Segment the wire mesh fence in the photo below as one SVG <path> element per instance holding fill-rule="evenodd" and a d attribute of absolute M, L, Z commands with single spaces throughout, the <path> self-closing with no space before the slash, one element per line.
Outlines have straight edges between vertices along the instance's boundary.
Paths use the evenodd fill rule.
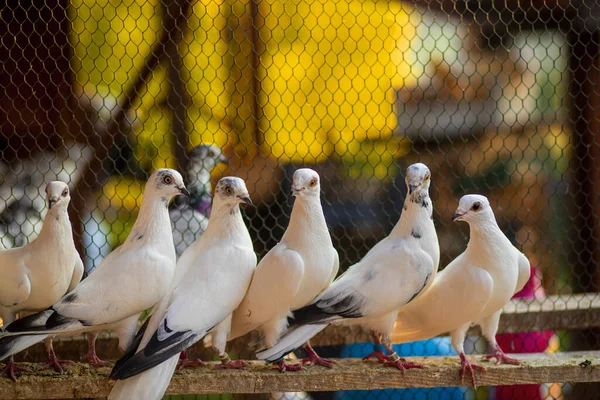
<path fill-rule="evenodd" d="M 321 174 L 323 208 L 343 270 L 354 263 L 391 230 L 402 212 L 405 167 L 419 160 L 432 170 L 434 216 L 445 266 L 466 247 L 468 227 L 450 223 L 459 198 L 468 192 L 488 195 L 502 231 L 529 257 L 535 274 L 520 296 L 525 299 L 598 291 L 600 159 L 599 25 L 600 5 L 592 1 L 501 2 L 342 0 L 56 0 L 48 1 L 8 1 L 1 8 L 0 77 L 0 220 L 1 244 L 6 248 L 21 246 L 37 237 L 45 212 L 44 189 L 46 183 L 57 178 L 71 184 L 73 195 L 71 219 L 88 274 L 126 237 L 137 213 L 145 179 L 152 169 L 167 166 L 182 170 L 193 194 L 189 204 L 196 214 L 179 214 L 174 233 L 179 253 L 201 233 L 210 214 L 211 182 L 226 173 L 244 178 L 257 207 L 245 212 L 259 258 L 278 242 L 285 230 L 292 204 L 289 192 L 293 170 L 307 165 Z M 301 396 L 347 398 L 595 398 L 595 385 L 547 385 L 479 389 L 449 388 L 297 395 Z M 547 352 L 599 348 L 596 330 L 531 332 L 525 325 L 520 333 L 499 335 L 504 350 L 516 352 Z M 399 355 L 454 355 L 448 338 L 398 346 Z M 323 347 L 323 355 L 361 357 L 373 350 L 370 342 Z M 471 352 L 485 351 L 485 340 L 471 337 Z M 251 348 L 232 349 L 232 356 L 252 357 Z"/>

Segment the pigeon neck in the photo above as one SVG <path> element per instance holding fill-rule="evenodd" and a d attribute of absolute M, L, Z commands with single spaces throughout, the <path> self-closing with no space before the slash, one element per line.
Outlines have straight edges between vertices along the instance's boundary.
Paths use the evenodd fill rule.
<path fill-rule="evenodd" d="M 499 227 L 496 220 L 492 217 L 491 219 L 469 224 L 470 226 L 470 236 L 468 248 L 481 250 L 482 249 L 498 247 L 496 245 L 505 245 L 507 242 L 510 243 Z"/>
<path fill-rule="evenodd" d="M 288 227 L 283 236 L 282 240 L 288 243 L 305 238 L 325 244 L 327 243 L 331 244 L 331 240 L 323 212 L 319 197 L 296 197 L 293 207 Z"/>
<path fill-rule="evenodd" d="M 491 272 L 503 273 L 497 268 L 504 268 L 508 249 L 513 247 L 507 237 L 503 234 L 494 218 L 490 221 L 482 221 L 470 224 L 470 238 L 465 253 L 469 255 L 473 260 L 483 268 Z"/>
<path fill-rule="evenodd" d="M 407 196 L 400 219 L 388 237 L 393 239 L 398 238 L 413 238 L 417 240 L 420 246 L 432 259 L 434 263 L 434 268 L 432 272 L 434 277 L 439 265 L 440 253 L 438 238 L 432 218 L 433 208 L 432 202 L 427 193 L 416 193 Z M 430 278 L 430 283 L 434 280 Z"/>
<path fill-rule="evenodd" d="M 172 255 L 173 262 L 175 259 L 175 253 L 168 210 L 169 198 L 152 195 L 146 195 L 143 199 L 137 219 L 128 237 L 127 242 L 140 242 L 144 244 L 152 244 L 159 250 L 164 251 L 166 255 Z"/>
<path fill-rule="evenodd" d="M 407 196 L 405 200 L 402 213 L 398 222 L 392 231 L 389 237 L 405 237 L 415 233 L 419 236 L 430 234 L 436 235 L 432 219 L 433 207 L 432 202 L 427 193 L 414 193 Z M 437 240 L 437 236 L 434 238 Z"/>
<path fill-rule="evenodd" d="M 70 238 L 70 242 L 74 247 L 73 240 L 73 235 L 70 221 L 67 210 L 60 207 L 55 207 L 47 211 L 39 236 L 40 243 L 49 243 L 53 246 L 60 242 L 63 246 L 65 237 Z"/>
<path fill-rule="evenodd" d="M 251 245 L 251 240 L 246 226 L 244 222 L 240 208 L 238 204 L 233 206 L 221 205 L 214 206 L 206 230 L 202 237 L 218 238 L 221 239 L 224 237 L 236 237 L 246 242 L 245 244 Z"/>

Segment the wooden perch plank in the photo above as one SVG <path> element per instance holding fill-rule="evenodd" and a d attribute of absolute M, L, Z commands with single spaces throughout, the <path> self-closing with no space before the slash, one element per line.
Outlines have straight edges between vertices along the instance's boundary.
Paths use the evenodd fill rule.
<path fill-rule="evenodd" d="M 205 368 L 189 369 L 175 373 L 167 394 L 255 393 L 310 391 L 367 390 L 373 389 L 460 386 L 459 373 L 460 365 L 457 357 L 416 357 L 409 360 L 424 364 L 426 369 L 414 369 L 404 372 L 384 367 L 374 362 L 365 362 L 355 359 L 336 360 L 336 365 L 332 370 L 321 367 L 309 367 L 306 371 L 283 374 L 261 362 L 252 361 L 248 370 L 217 370 Z M 520 366 L 497 365 L 489 362 L 479 362 L 489 368 L 486 373 L 477 373 L 478 385 L 484 386 L 574 382 L 600 382 L 600 351 L 590 352 L 515 355 L 523 362 Z M 0 379 L 0 398 L 7 400 L 16 399 L 51 399 L 94 398 L 107 396 L 113 384 L 107 377 L 110 368 L 91 369 L 85 364 L 78 364 L 66 367 L 66 374 L 61 376 L 49 371 L 41 371 L 36 374 L 24 374 L 16 384 L 7 379 Z"/>

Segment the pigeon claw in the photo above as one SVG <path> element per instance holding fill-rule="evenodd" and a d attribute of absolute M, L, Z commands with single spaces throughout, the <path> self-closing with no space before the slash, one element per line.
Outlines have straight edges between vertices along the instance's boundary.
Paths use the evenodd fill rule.
<path fill-rule="evenodd" d="M 200 359 L 193 360 L 189 360 L 186 351 L 184 351 L 180 353 L 180 362 L 177 368 L 179 370 L 181 370 L 188 367 L 203 367 L 207 365 L 201 361 Z"/>
<path fill-rule="evenodd" d="M 423 365 L 414 363 L 412 362 L 408 362 L 401 358 L 399 360 L 393 361 L 390 360 L 385 362 L 384 363 L 383 365 L 387 367 L 394 367 L 404 372 L 405 370 L 412 369 L 423 369 L 424 367 Z"/>
<path fill-rule="evenodd" d="M 62 365 L 67 365 L 74 364 L 74 362 L 69 360 L 59 360 L 54 353 L 55 352 L 50 352 L 49 355 L 49 361 L 42 366 L 42 370 L 49 369 L 54 369 L 57 373 L 62 374 L 63 374 L 63 370 Z"/>
<path fill-rule="evenodd" d="M 242 369 L 247 367 L 249 365 L 243 360 L 230 360 L 230 361 L 216 365 L 213 369 Z"/>
<path fill-rule="evenodd" d="M 496 359 L 496 365 L 502 364 L 502 363 L 506 364 L 515 365 L 520 365 L 520 361 L 517 359 L 511 358 L 507 356 L 506 355 L 502 350 L 498 348 L 494 353 L 490 354 L 484 356 L 483 359 L 489 359 L 487 360 L 494 358 Z"/>
<path fill-rule="evenodd" d="M 321 357 L 317 354 L 315 353 L 313 354 L 309 353 L 308 357 L 305 358 L 301 360 L 301 363 L 304 364 L 319 365 L 323 366 L 327 368 L 333 368 L 333 367 L 335 363 L 332 361 Z"/>
<path fill-rule="evenodd" d="M 194 360 L 190 360 L 186 359 L 185 360 L 181 360 L 177 368 L 179 370 L 190 367 L 203 367 L 207 365 L 199 359 Z"/>
<path fill-rule="evenodd" d="M 277 363 L 277 364 L 279 368 L 280 372 L 284 373 L 285 372 L 295 372 L 303 370 L 307 370 L 306 369 L 302 364 L 303 363 L 295 364 L 289 364 L 282 360 Z"/>
<path fill-rule="evenodd" d="M 110 362 L 104 361 L 99 358 L 96 353 L 95 348 L 90 348 L 90 349 L 87 354 L 83 357 L 81 358 L 85 358 L 90 366 L 97 367 L 106 367 L 110 365 Z"/>
<path fill-rule="evenodd" d="M 473 371 L 477 370 L 485 372 L 488 370 L 484 367 L 476 364 L 471 364 L 467 359 L 464 354 L 460 354 L 461 366 L 461 384 L 464 380 L 465 374 L 468 369 L 471 377 L 471 381 L 474 388 L 477 388 L 476 383 L 475 372 Z"/>
<path fill-rule="evenodd" d="M 5 369 L 0 372 L 0 376 L 5 376 L 15 382 L 17 382 L 17 378 L 16 376 L 18 373 L 25 372 L 32 372 L 31 369 L 23 367 L 18 367 L 14 361 L 12 356 L 6 364 Z"/>
<path fill-rule="evenodd" d="M 369 354 L 363 358 L 363 362 L 372 358 L 377 358 L 381 364 L 389 361 L 389 356 L 385 355 L 380 349 Z"/>

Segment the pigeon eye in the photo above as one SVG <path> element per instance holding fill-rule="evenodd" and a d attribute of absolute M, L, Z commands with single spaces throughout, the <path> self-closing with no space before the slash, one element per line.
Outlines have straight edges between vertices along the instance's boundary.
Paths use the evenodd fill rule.
<path fill-rule="evenodd" d="M 227 186 L 225 189 L 225 191 L 228 195 L 232 195 L 233 193 L 233 188 L 231 186 Z"/>
<path fill-rule="evenodd" d="M 480 210 L 481 208 L 481 204 L 478 202 L 476 202 L 476 204 L 475 202 L 471 208 L 472 210 L 476 212 Z"/>
<path fill-rule="evenodd" d="M 163 179 L 163 183 L 167 185 L 171 185 L 173 183 L 173 179 L 171 175 L 165 175 Z"/>
<path fill-rule="evenodd" d="M 65 189 L 62 194 L 63 197 L 66 197 L 68 195 L 68 191 L 69 190 Z"/>
<path fill-rule="evenodd" d="M 425 175 L 424 180 L 426 182 L 430 180 L 430 175 L 429 173 Z"/>
<path fill-rule="evenodd" d="M 309 182 L 309 186 L 311 187 L 315 187 L 317 183 L 317 179 L 314 179 L 314 178 Z"/>

